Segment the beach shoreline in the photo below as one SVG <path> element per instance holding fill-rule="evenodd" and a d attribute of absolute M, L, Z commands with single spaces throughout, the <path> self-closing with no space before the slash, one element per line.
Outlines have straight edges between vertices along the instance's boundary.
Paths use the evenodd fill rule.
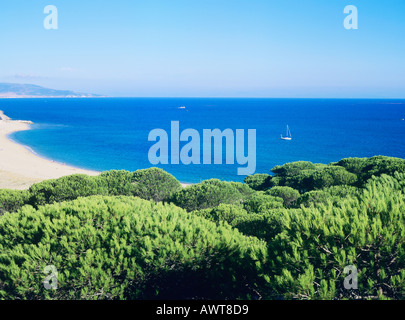
<path fill-rule="evenodd" d="M 101 172 L 83 169 L 67 165 L 48 159 L 41 157 L 26 147 L 12 140 L 9 136 L 13 133 L 20 131 L 30 130 L 32 122 L 21 120 L 13 120 L 8 117 L 0 110 L 0 189 L 11 189 L 22 190 L 27 189 L 33 184 L 50 179 L 54 179 L 73 174 L 85 174 L 95 176 Z"/>
<path fill-rule="evenodd" d="M 91 176 L 97 176 L 102 172 L 79 168 L 61 163 L 55 161 L 41 156 L 37 154 L 31 149 L 11 139 L 10 135 L 16 132 L 30 130 L 32 122 L 23 120 L 13 120 L 7 116 L 0 109 L 0 189 L 7 189 L 24 190 L 28 189 L 31 185 L 45 180 L 54 179 L 74 174 L 85 174 Z M 184 187 L 192 185 L 188 183 L 180 183 Z"/>

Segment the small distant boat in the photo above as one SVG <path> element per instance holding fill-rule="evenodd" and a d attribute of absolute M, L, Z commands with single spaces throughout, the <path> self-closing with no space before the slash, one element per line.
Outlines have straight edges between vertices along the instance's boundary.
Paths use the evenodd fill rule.
<path fill-rule="evenodd" d="M 292 140 L 291 132 L 288 125 L 287 124 L 286 135 L 286 136 L 281 135 L 281 139 L 284 140 Z"/>
<path fill-rule="evenodd" d="M 180 106 L 179 109 L 186 109 L 186 107 L 184 106 Z"/>

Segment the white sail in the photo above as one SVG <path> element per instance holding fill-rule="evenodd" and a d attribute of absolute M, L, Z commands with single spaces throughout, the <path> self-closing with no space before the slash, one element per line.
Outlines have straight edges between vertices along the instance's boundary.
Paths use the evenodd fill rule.
<path fill-rule="evenodd" d="M 281 135 L 281 139 L 284 140 L 290 140 L 292 139 L 291 132 L 288 125 L 287 124 L 286 134 L 287 135 L 283 137 L 283 135 Z"/>

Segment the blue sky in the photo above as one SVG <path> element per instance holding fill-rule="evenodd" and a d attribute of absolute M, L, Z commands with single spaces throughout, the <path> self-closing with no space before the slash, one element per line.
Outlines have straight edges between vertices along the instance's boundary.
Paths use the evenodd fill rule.
<path fill-rule="evenodd" d="M 364 98 L 405 98 L 405 0 L 377 1 L 357 0 L 141 0 L 90 1 L 64 0 L 2 0 L 0 6 L 0 82 L 32 83 L 58 89 L 65 89 L 118 96 L 165 97 L 275 97 Z M 56 5 L 59 16 L 59 30 L 47 30 L 43 27 L 44 7 L 49 4 Z M 356 5 L 359 13 L 359 30 L 346 30 L 343 26 L 345 5 Z"/>

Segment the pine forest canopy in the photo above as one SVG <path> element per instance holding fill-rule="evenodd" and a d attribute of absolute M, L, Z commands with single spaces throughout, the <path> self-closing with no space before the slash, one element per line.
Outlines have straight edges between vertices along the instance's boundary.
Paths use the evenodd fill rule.
<path fill-rule="evenodd" d="M 153 168 L 131 172 L 122 170 L 103 172 L 98 176 L 74 175 L 33 184 L 29 190 L 0 190 L 0 299 L 253 299 L 404 299 L 405 283 L 405 160 L 381 156 L 370 158 L 347 158 L 327 165 L 301 161 L 273 167 L 269 172 L 247 176 L 244 183 L 228 182 L 212 179 L 183 188 L 177 179 L 161 169 Z M 58 290 L 46 290 L 43 269 L 51 264 L 57 268 Z M 355 266 L 358 278 L 358 288 L 345 288 L 346 266 Z"/>

